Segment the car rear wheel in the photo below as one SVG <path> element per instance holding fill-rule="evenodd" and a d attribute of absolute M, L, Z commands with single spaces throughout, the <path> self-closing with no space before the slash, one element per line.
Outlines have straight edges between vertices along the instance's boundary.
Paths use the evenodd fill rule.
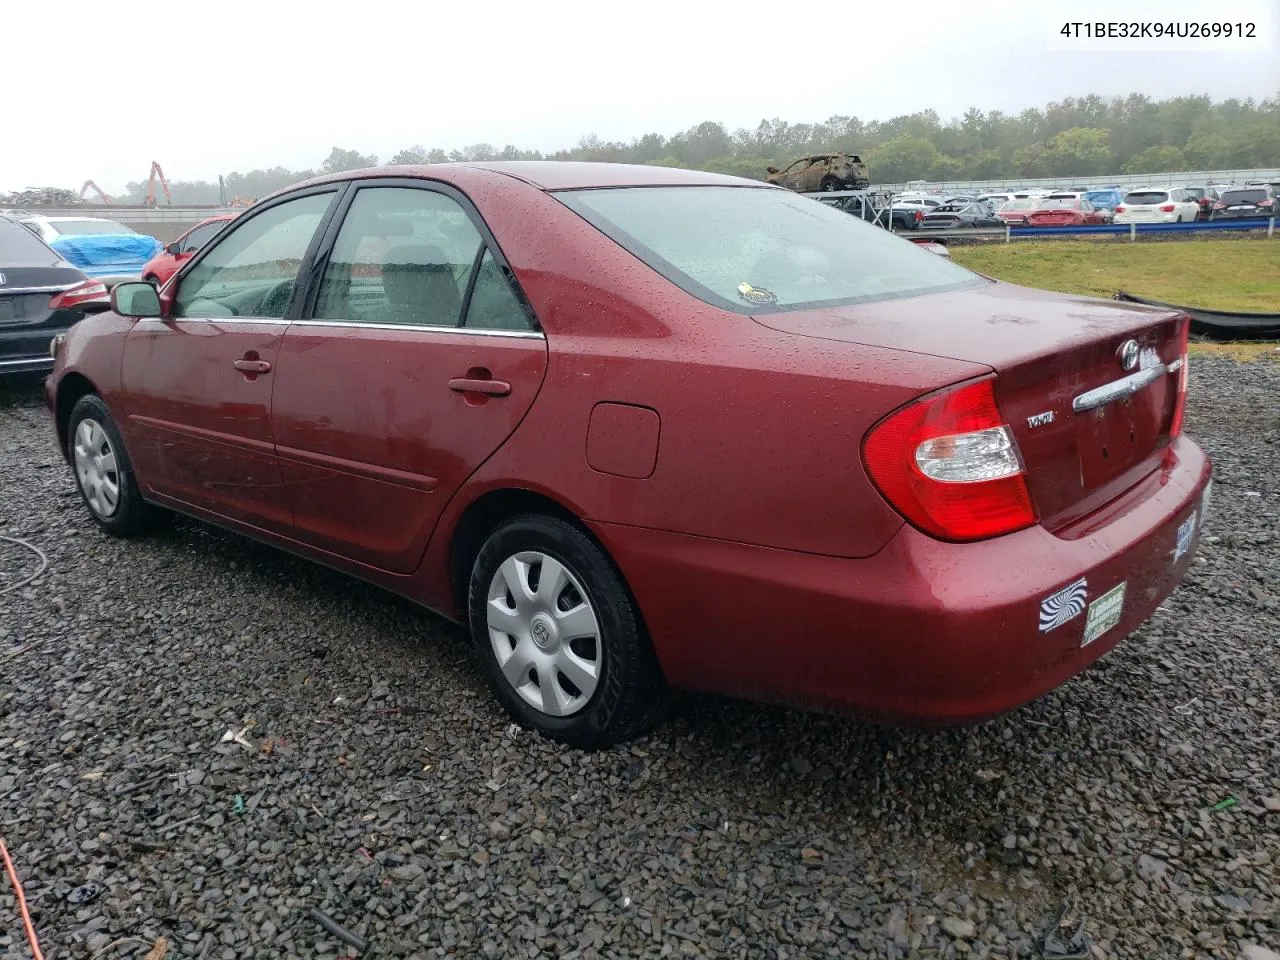
<path fill-rule="evenodd" d="M 153 528 L 160 512 L 142 499 L 122 439 L 106 405 L 97 394 L 87 394 L 79 399 L 71 411 L 67 433 L 68 458 L 73 468 L 78 488 L 91 516 L 100 527 L 112 535 L 124 537 L 137 535 Z"/>
<path fill-rule="evenodd" d="M 603 748 L 643 733 L 657 721 L 668 698 L 658 663 L 631 597 L 609 558 L 582 530 L 563 520 L 538 513 L 509 519 L 490 535 L 473 564 L 469 587 L 469 621 L 472 638 L 497 697 L 514 720 L 553 739 L 584 749 Z"/>

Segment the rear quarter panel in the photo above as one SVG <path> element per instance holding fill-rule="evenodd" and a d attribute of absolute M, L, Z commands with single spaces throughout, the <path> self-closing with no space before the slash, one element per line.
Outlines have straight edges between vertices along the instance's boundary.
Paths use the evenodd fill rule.
<path fill-rule="evenodd" d="M 514 192 L 474 188 L 471 197 L 490 224 L 546 331 L 550 351 L 546 381 L 531 411 L 508 442 L 478 471 L 452 511 L 490 488 L 512 486 L 542 490 L 587 520 L 631 525 L 835 556 L 867 556 L 879 551 L 903 523 L 863 474 L 860 451 L 863 434 L 884 414 L 923 392 L 986 371 L 980 365 L 934 357 L 907 357 L 891 349 L 824 343 L 764 328 L 749 317 L 711 307 L 684 293 L 590 226 L 553 197 L 531 189 Z M 647 479 L 622 478 L 591 469 L 586 458 L 586 441 L 592 408 L 604 400 L 652 408 L 661 417 L 657 466 Z"/>

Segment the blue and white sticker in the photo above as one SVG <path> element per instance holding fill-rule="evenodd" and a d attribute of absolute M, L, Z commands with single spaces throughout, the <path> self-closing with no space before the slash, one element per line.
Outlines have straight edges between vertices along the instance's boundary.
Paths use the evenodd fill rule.
<path fill-rule="evenodd" d="M 1083 612 L 1087 603 L 1087 579 L 1083 577 L 1043 600 L 1040 607 L 1039 622 L 1040 633 L 1046 633 L 1072 620 Z"/>
<path fill-rule="evenodd" d="M 1179 526 L 1176 533 L 1176 541 L 1173 559 L 1175 565 L 1190 549 L 1196 528 L 1198 514 L 1194 510 Z"/>

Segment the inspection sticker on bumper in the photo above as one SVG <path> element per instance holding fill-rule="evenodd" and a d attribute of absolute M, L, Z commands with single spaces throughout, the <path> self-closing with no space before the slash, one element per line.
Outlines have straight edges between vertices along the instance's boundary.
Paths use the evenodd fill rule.
<path fill-rule="evenodd" d="M 1117 625 L 1122 615 L 1126 584 L 1123 582 L 1093 601 L 1088 608 L 1081 646 L 1087 646 L 1108 630 Z"/>
<path fill-rule="evenodd" d="M 1189 552 L 1197 523 L 1197 512 L 1193 511 L 1191 515 L 1184 520 L 1177 529 L 1173 559 L 1175 564 L 1185 555 Z"/>

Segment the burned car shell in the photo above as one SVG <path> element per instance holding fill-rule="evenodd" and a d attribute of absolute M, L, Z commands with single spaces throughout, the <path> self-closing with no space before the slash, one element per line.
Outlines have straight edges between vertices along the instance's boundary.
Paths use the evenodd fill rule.
<path fill-rule="evenodd" d="M 869 169 L 857 154 L 837 154 L 816 155 L 800 158 L 781 170 L 769 167 L 765 181 L 799 192 L 831 191 L 845 189 L 861 189 L 870 186 Z"/>

